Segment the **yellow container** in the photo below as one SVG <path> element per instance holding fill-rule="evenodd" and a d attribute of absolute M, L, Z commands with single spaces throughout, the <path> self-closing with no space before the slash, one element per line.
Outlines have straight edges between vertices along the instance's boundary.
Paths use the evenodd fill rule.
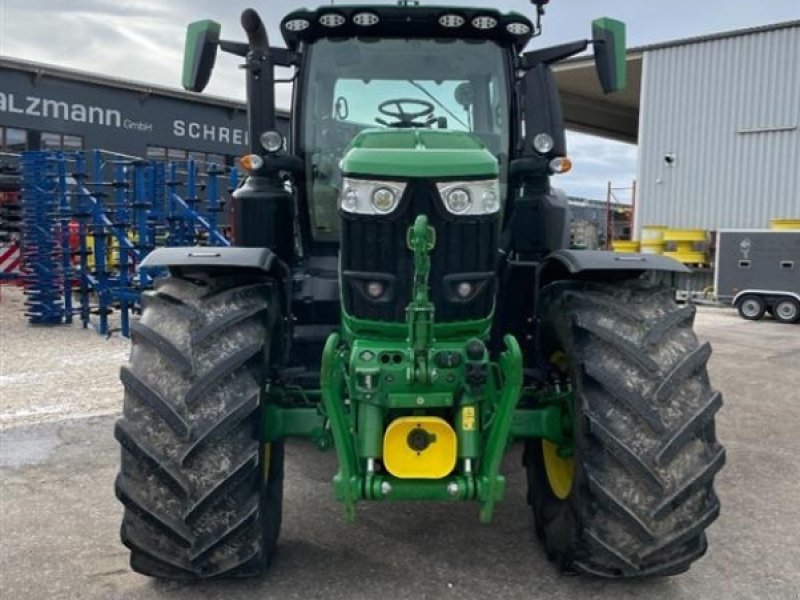
<path fill-rule="evenodd" d="M 639 252 L 640 246 L 638 241 L 620 240 L 612 240 L 612 247 L 614 252 L 623 253 L 635 253 Z"/>
<path fill-rule="evenodd" d="M 659 255 L 663 254 L 666 248 L 663 236 L 668 227 L 663 225 L 647 225 L 642 227 L 641 234 L 641 252 L 644 254 L 654 254 Z"/>
<path fill-rule="evenodd" d="M 646 254 L 661 255 L 664 253 L 666 246 L 664 242 L 649 242 L 641 241 L 641 253 Z"/>
<path fill-rule="evenodd" d="M 663 232 L 663 241 L 668 242 L 675 242 L 679 244 L 684 244 L 702 242 L 706 242 L 708 239 L 708 235 L 706 230 L 698 229 L 668 229 Z"/>
<path fill-rule="evenodd" d="M 668 229 L 663 234 L 663 239 L 665 243 L 669 243 L 671 247 L 670 251 L 664 251 L 664 255 L 675 259 L 685 264 L 706 264 L 708 261 L 706 248 L 698 248 L 698 244 L 706 244 L 708 241 L 708 234 L 706 230 L 696 229 Z"/>
<path fill-rule="evenodd" d="M 770 220 L 770 229 L 775 230 L 791 230 L 793 231 L 800 230 L 800 218 L 796 219 L 776 218 Z"/>
<path fill-rule="evenodd" d="M 664 239 L 664 232 L 668 230 L 668 226 L 662 225 L 646 225 L 642 227 L 641 234 L 641 240 L 642 244 L 646 244 L 663 243 Z"/>
<path fill-rule="evenodd" d="M 663 255 L 674 259 L 685 264 L 707 264 L 707 255 L 705 251 L 693 251 L 667 251 L 663 252 Z"/>

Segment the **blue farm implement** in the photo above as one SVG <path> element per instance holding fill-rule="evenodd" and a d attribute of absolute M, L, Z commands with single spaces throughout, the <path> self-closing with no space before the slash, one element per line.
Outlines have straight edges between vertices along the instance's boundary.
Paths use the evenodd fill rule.
<path fill-rule="evenodd" d="M 21 249 L 26 299 L 26 314 L 32 324 L 70 324 L 76 315 L 85 328 L 93 324 L 101 334 L 110 334 L 109 315 L 118 308 L 122 336 L 129 336 L 131 311 L 138 311 L 141 291 L 151 286 L 151 275 L 137 267 L 151 251 L 160 246 L 228 246 L 229 242 L 220 225 L 220 215 L 224 205 L 223 192 L 237 186 L 237 171 L 211 164 L 201 173 L 195 161 L 155 162 L 96 150 L 91 152 L 24 152 L 21 157 Z"/>

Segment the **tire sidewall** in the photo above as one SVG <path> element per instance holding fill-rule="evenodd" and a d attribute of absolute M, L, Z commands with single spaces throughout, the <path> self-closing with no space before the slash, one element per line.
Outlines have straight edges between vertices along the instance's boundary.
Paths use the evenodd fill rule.
<path fill-rule="evenodd" d="M 265 414 L 270 398 L 267 388 L 272 360 L 272 356 L 275 351 L 276 341 L 282 334 L 278 326 L 281 311 L 278 293 L 275 285 L 271 285 L 268 302 L 270 307 L 264 317 L 264 327 L 268 339 L 264 346 L 260 406 L 259 416 L 260 424 L 257 432 L 260 451 L 260 470 L 263 475 L 260 490 L 260 500 L 262 532 L 262 554 L 263 568 L 267 568 L 272 561 L 282 525 L 282 511 L 284 482 L 285 444 L 283 440 L 266 441 L 265 432 L 266 427 Z M 270 444 L 269 465 L 264 465 L 266 444 Z"/>
<path fill-rule="evenodd" d="M 755 321 L 761 320 L 766 312 L 767 306 L 766 302 L 759 296 L 750 294 L 741 298 L 737 303 L 737 307 L 739 314 L 743 319 Z M 745 313 L 744 307 L 749 302 L 755 302 L 758 304 L 759 308 L 757 312 L 752 314 Z"/>
<path fill-rule="evenodd" d="M 270 462 L 266 469 L 266 477 L 262 480 L 260 502 L 262 515 L 261 520 L 263 531 L 264 567 L 268 567 L 273 558 L 278 538 L 280 534 L 282 523 L 282 510 L 284 479 L 285 441 L 281 440 L 270 443 Z M 262 462 L 264 452 L 262 443 Z"/>
<path fill-rule="evenodd" d="M 774 319 L 782 323 L 791 324 L 800 322 L 800 302 L 792 298 L 787 297 L 778 299 L 774 304 L 773 313 Z M 794 307 L 794 316 L 790 318 L 782 317 L 780 310 L 781 304 L 788 304 Z"/>

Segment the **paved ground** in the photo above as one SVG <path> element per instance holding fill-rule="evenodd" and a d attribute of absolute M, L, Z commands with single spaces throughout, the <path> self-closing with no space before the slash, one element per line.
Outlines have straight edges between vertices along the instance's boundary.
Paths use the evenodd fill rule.
<path fill-rule="evenodd" d="M 618 583 L 556 575 L 533 540 L 531 520 L 525 505 L 518 451 L 509 456 L 505 469 L 511 483 L 507 500 L 499 506 L 495 524 L 479 527 L 474 505 L 362 505 L 355 525 L 346 524 L 329 488 L 335 460 L 301 444 L 292 444 L 288 451 L 284 525 L 278 558 L 264 579 L 196 585 L 159 583 L 129 572 L 126 551 L 118 542 L 120 507 L 113 497 L 112 484 L 119 454 L 111 433 L 114 415 L 84 417 L 88 414 L 118 411 L 119 392 L 107 377 L 118 369 L 123 342 L 100 340 L 75 327 L 50 330 L 52 334 L 9 325 L 11 319 L 0 317 L 0 422 L 6 426 L 0 437 L 0 592 L 2 598 L 158 599 L 323 598 L 414 599 L 434 598 L 615 599 L 722 599 L 797 600 L 800 590 L 800 326 L 743 322 L 730 311 L 703 309 L 698 317 L 698 331 L 715 346 L 710 371 L 715 384 L 725 393 L 726 404 L 718 419 L 719 435 L 728 448 L 728 465 L 717 479 L 724 512 L 710 530 L 711 552 L 683 576 L 646 582 Z M 55 406 L 57 397 L 78 416 L 69 420 L 70 411 L 47 409 L 38 414 L 45 423 L 31 424 L 38 405 Z M 21 418 L 18 395 L 40 394 Z M 46 371 L 61 368 L 69 383 L 61 385 L 58 374 Z M 100 385 L 90 384 L 90 372 L 100 377 Z M 69 348 L 70 359 L 55 360 L 66 353 L 58 348 Z M 4 295 L 0 311 L 11 311 Z M 19 360 L 20 348 L 29 353 L 26 360 Z M 105 357 L 96 344 L 108 344 Z M 91 360 L 83 361 L 82 346 Z"/>
<path fill-rule="evenodd" d="M 76 318 L 76 325 L 64 327 L 29 326 L 24 316 L 24 297 L 20 288 L 4 286 L 0 290 L 0 430 L 25 424 L 40 423 L 65 419 L 117 413 L 120 405 L 118 367 L 128 358 L 128 342 L 117 334 L 108 339 L 97 334 L 93 328 L 83 329 Z"/>

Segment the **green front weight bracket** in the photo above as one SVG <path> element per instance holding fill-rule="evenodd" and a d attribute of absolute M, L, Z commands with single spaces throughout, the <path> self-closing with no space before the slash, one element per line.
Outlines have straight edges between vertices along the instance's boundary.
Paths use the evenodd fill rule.
<path fill-rule="evenodd" d="M 491 520 L 495 503 L 503 497 L 505 479 L 498 473 L 510 438 L 512 418 L 521 393 L 523 380 L 523 359 L 521 350 L 517 341 L 513 336 L 507 335 L 504 339 L 506 351 L 501 354 L 499 364 L 503 379 L 500 397 L 489 431 L 478 479 L 478 498 L 481 502 L 480 513 L 480 521 L 488 524 Z"/>
<path fill-rule="evenodd" d="M 458 475 L 436 480 L 416 480 L 400 479 L 383 475 L 378 475 L 370 478 L 366 491 L 366 495 L 370 500 L 391 501 L 395 500 L 406 501 L 461 501 L 474 499 L 475 489 L 473 478 Z"/>
<path fill-rule="evenodd" d="M 361 495 L 357 460 L 352 442 L 349 438 L 350 427 L 345 410 L 343 395 L 345 386 L 340 349 L 340 337 L 337 332 L 329 336 L 323 352 L 321 371 L 321 382 L 323 406 L 330 422 L 339 465 L 339 470 L 334 479 L 334 492 L 337 500 L 344 504 L 347 521 L 355 521 L 355 506 Z"/>

